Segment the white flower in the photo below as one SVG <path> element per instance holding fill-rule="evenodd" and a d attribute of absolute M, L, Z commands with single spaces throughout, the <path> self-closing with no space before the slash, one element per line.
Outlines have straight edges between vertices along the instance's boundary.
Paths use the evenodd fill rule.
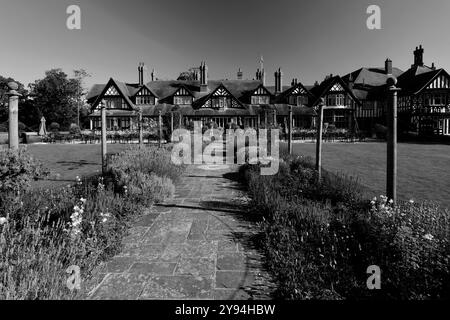
<path fill-rule="evenodd" d="M 426 234 L 422 237 L 425 239 L 431 241 L 434 239 L 433 235 L 432 235 L 428 233 L 429 234 Z"/>
<path fill-rule="evenodd" d="M 7 223 L 7 219 L 4 217 L 0 217 L 0 225 L 2 225 L 6 223 Z"/>
<path fill-rule="evenodd" d="M 83 204 L 87 201 L 86 200 L 85 198 L 80 198 L 80 200 Z"/>
<path fill-rule="evenodd" d="M 412 200 L 411 198 L 409 201 L 410 204 L 413 204 L 414 202 L 413 198 Z"/>
<path fill-rule="evenodd" d="M 107 220 L 107 218 L 103 218 L 102 221 L 104 224 Z"/>

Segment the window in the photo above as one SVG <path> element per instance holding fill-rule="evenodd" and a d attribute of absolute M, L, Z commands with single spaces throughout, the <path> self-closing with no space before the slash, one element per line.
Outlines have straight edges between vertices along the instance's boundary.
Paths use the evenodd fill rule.
<path fill-rule="evenodd" d="M 137 96 L 136 99 L 136 105 L 154 105 L 155 103 L 155 98 L 152 96 Z"/>
<path fill-rule="evenodd" d="M 124 99 L 120 98 L 107 98 L 109 99 L 105 99 L 106 107 L 108 109 L 127 109 L 127 105 Z"/>
<path fill-rule="evenodd" d="M 175 96 L 174 99 L 174 104 L 179 105 L 187 105 L 192 104 L 193 99 L 192 98 L 191 96 Z"/>
<path fill-rule="evenodd" d="M 327 101 L 327 106 L 345 106 L 345 98 L 344 94 L 330 94 L 327 96 L 326 103 Z"/>
<path fill-rule="evenodd" d="M 264 95 L 260 95 L 262 96 L 252 96 L 251 99 L 251 104 L 258 105 L 266 104 L 270 104 L 270 96 Z"/>
<path fill-rule="evenodd" d="M 119 118 L 118 121 L 118 127 L 121 129 L 129 129 L 130 127 L 130 118 Z"/>
<path fill-rule="evenodd" d="M 213 97 L 211 100 L 211 107 L 217 109 L 223 109 L 230 108 L 231 106 L 231 98 L 225 97 Z"/>

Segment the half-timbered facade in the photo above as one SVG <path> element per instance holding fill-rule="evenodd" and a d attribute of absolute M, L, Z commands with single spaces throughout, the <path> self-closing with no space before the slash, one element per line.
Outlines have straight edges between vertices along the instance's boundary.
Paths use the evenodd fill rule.
<path fill-rule="evenodd" d="M 356 109 L 360 102 L 348 86 L 340 76 L 333 76 L 331 75 L 322 82 L 322 83 L 312 88 L 311 91 L 315 98 L 315 100 L 312 105 L 317 106 L 319 99 L 324 98 L 323 115 L 323 122 L 325 127 L 333 126 L 338 129 L 350 129 L 354 130 L 356 124 L 354 115 Z"/>
<path fill-rule="evenodd" d="M 141 112 L 144 119 L 158 117 L 160 112 L 164 116 L 174 113 L 179 113 L 182 125 L 186 126 L 192 121 L 199 121 L 203 124 L 214 122 L 218 127 L 226 128 L 233 124 L 243 128 L 250 127 L 286 126 L 289 113 L 289 106 L 293 106 L 294 125 L 310 127 L 315 113 L 313 109 L 309 104 L 312 100 L 313 96 L 308 89 L 299 83 L 287 88 L 286 92 L 275 94 L 273 90 L 265 86 L 263 76 L 255 80 L 243 80 L 241 75 L 238 80 L 207 80 L 207 65 L 202 63 L 195 80 L 170 80 L 166 81 L 156 80 L 143 84 L 142 64 L 138 66 L 139 78 L 139 83 L 135 84 L 125 83 L 110 79 L 106 85 L 94 85 L 88 95 L 88 102 L 92 105 L 91 124 L 91 129 L 100 128 L 100 109 L 103 105 L 107 107 L 108 130 L 127 129 L 134 129 L 138 127 L 139 112 Z"/>
<path fill-rule="evenodd" d="M 385 125 L 387 107 L 386 82 L 388 78 L 393 76 L 399 79 L 397 86 L 401 89 L 398 94 L 398 124 L 400 131 L 414 131 L 420 134 L 437 134 L 450 135 L 450 75 L 444 70 L 435 68 L 434 64 L 430 67 L 423 65 L 423 49 L 420 45 L 414 52 L 414 63 L 409 70 L 405 72 L 392 66 L 392 60 L 386 59 L 384 68 L 361 68 L 344 76 L 329 76 L 323 81 L 313 86 L 306 86 L 294 79 L 289 86 L 283 86 L 283 74 L 280 67 L 275 73 L 275 87 L 265 86 L 265 73 L 262 63 L 255 80 L 243 80 L 242 71 L 238 71 L 236 80 L 208 80 L 208 68 L 204 62 L 196 69 L 194 80 L 153 80 L 144 84 L 143 63 L 138 66 L 139 83 L 126 83 L 111 79 L 105 84 L 93 85 L 87 98 L 92 107 L 91 122 L 91 129 L 100 128 L 100 107 L 107 107 L 108 129 L 134 129 L 138 127 L 137 121 L 141 112 L 144 120 L 157 117 L 161 113 L 164 117 L 171 113 L 177 113 L 182 125 L 186 126 L 192 121 L 200 121 L 204 124 L 212 122 L 225 129 L 232 124 L 242 127 L 286 127 L 290 108 L 293 114 L 293 124 L 295 128 L 311 128 L 315 126 L 316 107 L 320 98 L 324 99 L 324 122 L 326 127 L 373 133 L 377 124 Z"/>
<path fill-rule="evenodd" d="M 431 67 L 423 65 L 423 49 L 421 45 L 414 52 L 414 63 L 409 70 L 408 70 L 399 77 L 397 86 L 401 89 L 398 100 L 398 113 L 399 129 L 403 131 L 411 131 L 423 135 L 428 135 L 432 134 L 441 135 L 450 135 L 450 75 L 443 69 L 437 69 L 433 63 Z"/>

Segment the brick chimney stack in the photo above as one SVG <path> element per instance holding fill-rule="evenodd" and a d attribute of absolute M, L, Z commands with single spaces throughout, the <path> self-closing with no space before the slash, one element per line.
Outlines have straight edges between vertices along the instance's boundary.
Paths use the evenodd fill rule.
<path fill-rule="evenodd" d="M 385 62 L 385 74 L 388 75 L 392 75 L 393 70 L 392 65 L 392 59 L 391 61 L 388 57 Z"/>
<path fill-rule="evenodd" d="M 206 62 L 202 62 L 200 68 L 200 91 L 203 92 L 207 92 L 208 88 L 207 82 L 208 82 L 207 76 L 208 74 L 208 68 L 206 64 Z"/>
<path fill-rule="evenodd" d="M 239 67 L 237 74 L 237 80 L 242 80 L 243 78 L 243 73 Z"/>
<path fill-rule="evenodd" d="M 417 46 L 414 52 L 414 65 L 412 66 L 424 66 L 423 60 L 423 56 L 424 50 L 422 47 L 422 45 L 421 44 L 418 48 Z"/>
<path fill-rule="evenodd" d="M 282 91 L 283 86 L 282 81 L 283 71 L 282 73 L 281 68 L 279 68 L 275 73 L 275 93 L 281 93 Z"/>
<path fill-rule="evenodd" d="M 139 86 L 142 86 L 143 84 L 144 79 L 143 72 L 144 68 L 144 64 L 143 62 L 139 62 L 138 69 Z"/>
<path fill-rule="evenodd" d="M 151 76 L 151 81 L 155 81 L 156 77 L 155 76 L 155 71 L 156 70 L 152 69 Z"/>

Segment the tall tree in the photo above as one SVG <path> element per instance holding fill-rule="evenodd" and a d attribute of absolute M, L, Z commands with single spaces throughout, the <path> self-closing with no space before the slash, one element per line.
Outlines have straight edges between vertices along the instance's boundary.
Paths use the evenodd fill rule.
<path fill-rule="evenodd" d="M 44 116 L 49 124 L 53 122 L 56 122 L 60 124 L 61 128 L 68 129 L 71 123 L 77 123 L 77 105 L 80 96 L 83 92 L 82 83 L 79 78 L 69 78 L 68 75 L 58 68 L 46 71 L 44 79 L 36 80 L 34 84 L 30 84 L 32 98 L 34 103 L 40 114 Z"/>
<path fill-rule="evenodd" d="M 74 70 L 74 77 L 78 84 L 79 89 L 77 93 L 77 124 L 80 128 L 89 123 L 88 118 L 89 111 L 90 109 L 87 103 L 85 98 L 88 92 L 84 87 L 84 80 L 91 76 L 87 71 L 83 69 Z"/>

